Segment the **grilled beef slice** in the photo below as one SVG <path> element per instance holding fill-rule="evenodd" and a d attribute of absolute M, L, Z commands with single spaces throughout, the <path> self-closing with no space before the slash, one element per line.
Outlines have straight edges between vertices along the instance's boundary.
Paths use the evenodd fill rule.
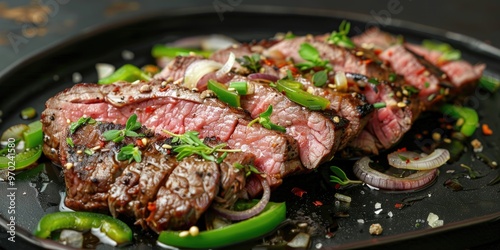
<path fill-rule="evenodd" d="M 257 157 L 255 161 L 256 167 L 266 174 L 270 185 L 275 186 L 280 184 L 284 176 L 304 171 L 299 159 L 298 147 L 296 141 L 291 137 L 283 133 L 266 129 L 258 124 L 247 126 L 251 118 L 241 110 L 231 108 L 214 98 L 202 98 L 200 93 L 196 93 L 174 84 L 163 86 L 160 81 L 154 81 L 135 84 L 117 83 L 108 85 L 86 84 L 78 84 L 56 95 L 46 102 L 46 108 L 42 114 L 43 129 L 46 136 L 44 146 L 44 153 L 55 163 L 59 162 L 59 147 L 66 136 L 64 132 L 69 125 L 67 121 L 74 122 L 84 115 L 95 118 L 100 121 L 122 124 L 134 113 L 138 115 L 138 121 L 158 134 L 165 135 L 164 130 L 168 130 L 174 133 L 181 134 L 190 130 L 198 131 L 201 137 L 214 137 L 223 142 L 227 143 L 229 147 L 255 154 Z"/>
<path fill-rule="evenodd" d="M 254 93 L 241 96 L 241 107 L 250 114 L 252 118 L 256 118 L 271 105 L 273 106 L 273 112 L 270 118 L 272 122 L 286 128 L 286 133 L 290 135 L 298 142 L 300 158 L 304 166 L 309 169 L 314 169 L 320 164 L 330 159 L 339 147 L 340 139 L 344 133 L 346 125 L 349 123 L 343 118 L 330 111 L 320 112 L 311 111 L 291 101 L 283 94 L 266 84 L 249 80 L 243 76 L 235 76 L 229 81 L 244 81 L 254 86 Z M 251 53 L 249 46 L 242 46 L 225 49 L 221 52 L 216 52 L 219 59 L 226 60 L 229 53 L 233 51 L 240 56 Z M 180 62 L 176 63 L 176 58 L 172 64 L 179 65 L 183 64 L 182 68 L 188 68 L 193 62 L 179 58 Z M 204 88 L 199 85 L 199 90 L 203 92 Z M 173 79 L 174 82 L 180 79 Z"/>
<path fill-rule="evenodd" d="M 348 49 L 327 43 L 324 37 L 309 38 L 304 37 L 284 40 L 269 48 L 268 53 L 279 51 L 282 56 L 290 58 L 296 63 L 304 61 L 298 53 L 301 44 L 307 42 L 317 49 L 322 60 L 328 60 L 335 70 L 344 71 L 349 77 L 349 94 L 360 95 L 369 104 L 380 102 L 386 102 L 388 107 L 374 110 L 366 122 L 362 119 L 356 118 L 360 112 L 354 112 L 350 115 L 344 114 L 351 121 L 359 120 L 359 125 L 365 122 L 366 126 L 359 126 L 357 131 L 354 126 L 350 126 L 356 136 L 348 141 L 349 148 L 369 154 L 378 154 L 379 150 L 386 149 L 398 142 L 421 111 L 421 103 L 413 98 L 404 100 L 404 106 L 399 104 L 405 96 L 395 96 L 396 93 L 403 93 L 403 89 L 411 87 L 396 76 L 396 81 L 388 81 L 394 74 L 390 68 L 386 67 L 373 51 L 361 48 Z M 326 92 L 311 87 L 315 94 L 320 94 Z M 363 133 L 362 138 L 356 135 Z M 326 90 L 331 93 L 335 90 Z M 339 106 L 342 111 L 344 106 Z M 375 85 L 373 81 L 380 83 Z M 368 107 L 360 105 L 356 107 Z"/>
<path fill-rule="evenodd" d="M 255 156 L 247 153 L 231 153 L 219 164 L 203 160 L 196 156 L 187 157 L 180 161 L 161 145 L 172 143 L 169 138 L 154 136 L 152 131 L 143 127 L 136 132 L 144 135 L 139 138 L 147 138 L 146 144 L 137 138 L 127 137 L 121 142 L 106 141 L 101 134 L 112 129 L 124 129 L 122 125 L 98 122 L 94 124 L 85 124 L 81 126 L 73 133 L 68 133 L 70 144 L 65 140 L 61 143 L 64 151 L 61 155 L 61 162 L 65 163 L 64 172 L 67 190 L 65 204 L 72 209 L 89 211 L 110 212 L 114 217 L 123 216 L 135 218 L 136 224 L 149 227 L 157 232 L 167 229 L 175 229 L 186 228 L 194 224 L 212 203 L 218 194 L 225 196 L 224 201 L 228 207 L 234 203 L 244 189 L 245 183 L 245 173 L 236 169 L 233 164 L 253 165 Z M 141 152 L 141 161 L 127 160 L 119 161 L 116 156 L 121 148 L 130 144 L 137 146 Z"/>
<path fill-rule="evenodd" d="M 364 47 L 369 47 L 380 52 L 380 57 L 392 66 L 397 73 L 403 75 L 407 81 L 420 90 L 422 98 L 426 108 L 430 108 L 441 99 L 435 97 L 448 98 L 467 93 L 475 88 L 477 82 L 481 76 L 486 65 L 480 64 L 474 66 L 463 60 L 453 60 L 451 61 L 443 60 L 441 52 L 429 50 L 419 45 L 408 43 L 398 44 L 396 37 L 377 28 L 372 28 L 364 33 L 353 38 L 353 41 L 357 44 Z M 445 96 L 439 96 L 442 87 L 446 87 L 449 95 Z"/>

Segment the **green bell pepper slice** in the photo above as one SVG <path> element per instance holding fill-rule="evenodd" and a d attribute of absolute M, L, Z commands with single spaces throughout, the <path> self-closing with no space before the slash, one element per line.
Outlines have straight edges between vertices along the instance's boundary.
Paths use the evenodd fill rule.
<path fill-rule="evenodd" d="M 104 233 L 113 240 L 120 244 L 132 241 L 133 233 L 130 227 L 125 223 L 117 219 L 107 215 L 97 213 L 85 212 L 57 212 L 55 213 L 47 214 L 40 220 L 34 232 L 34 235 L 41 238 L 49 238 L 52 232 L 61 229 L 70 229 L 83 231 L 93 228 L 100 228 L 102 233 Z"/>
<path fill-rule="evenodd" d="M 444 104 L 441 108 L 441 112 L 446 115 L 448 115 L 454 119 L 458 119 L 463 118 L 464 122 L 460 129 L 461 133 L 468 137 L 473 135 L 478 125 L 479 120 L 477 112 L 473 109 L 467 107 L 463 107 L 450 104 Z"/>
<path fill-rule="evenodd" d="M 279 91 L 283 93 L 291 100 L 311 110 L 323 110 L 330 106 L 330 101 L 323 97 L 314 95 L 302 89 L 302 84 L 295 81 L 282 79 L 277 81 L 276 86 Z"/>
<path fill-rule="evenodd" d="M 101 84 L 111 84 L 120 81 L 135 82 L 133 81 L 139 80 L 150 81 L 152 78 L 146 73 L 137 67 L 131 64 L 125 64 L 114 72 L 114 73 L 107 77 L 100 79 L 99 79 L 98 83 Z"/>
<path fill-rule="evenodd" d="M 213 80 L 209 80 L 207 86 L 207 88 L 215 93 L 218 99 L 228 104 L 233 107 L 239 107 L 241 106 L 240 101 L 240 95 L 238 95 L 238 93 L 233 91 L 229 91 L 227 87 L 223 84 Z"/>
<path fill-rule="evenodd" d="M 185 248 L 214 248 L 226 246 L 242 242 L 262 236 L 276 228 L 280 223 L 286 219 L 286 207 L 285 203 L 279 203 L 269 202 L 263 211 L 258 215 L 249 219 L 217 229 L 200 232 L 197 236 L 192 236 L 180 237 L 178 231 L 162 231 L 159 236 L 158 241 L 160 243 L 171 246 Z"/>
<path fill-rule="evenodd" d="M 155 44 L 157 45 L 154 45 L 151 51 L 151 55 L 156 58 L 163 57 L 173 58 L 177 56 L 187 56 L 191 54 L 189 53 L 195 53 L 193 54 L 204 56 L 202 57 L 208 58 L 211 54 L 211 52 L 209 51 L 193 49 L 183 48 L 177 47 L 173 47 L 160 44 Z"/>
<path fill-rule="evenodd" d="M 38 120 L 28 124 L 28 128 L 27 130 L 23 132 L 23 136 L 25 144 L 25 148 L 32 148 L 42 144 L 43 142 L 43 136 L 42 125 L 41 121 Z"/>

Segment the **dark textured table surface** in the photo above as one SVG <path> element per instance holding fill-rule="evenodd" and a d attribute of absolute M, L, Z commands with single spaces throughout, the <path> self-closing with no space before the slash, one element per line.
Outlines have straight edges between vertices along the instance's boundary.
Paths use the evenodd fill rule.
<path fill-rule="evenodd" d="M 270 7 L 283 5 L 319 9 L 328 9 L 343 12 L 358 13 L 367 16 L 370 22 L 383 26 L 387 23 L 402 20 L 408 21 L 466 35 L 500 48 L 500 1 L 483 1 L 479 0 L 471 1 L 462 0 L 456 1 L 443 1 L 391 0 L 373 1 L 369 0 L 357 1 L 335 1 L 331 0 L 317 1 L 266 1 L 262 0 L 252 1 L 248 0 L 172 1 L 137 1 L 115 0 L 100 1 L 96 0 L 83 1 L 73 0 L 44 0 L 38 1 L 18 0 L 0 1 L 0 76 L 36 54 L 66 41 L 77 35 L 84 33 L 89 33 L 103 25 L 112 25 L 128 19 L 135 18 L 161 12 L 166 13 L 195 6 L 204 6 L 223 22 L 225 12 L 235 11 L 248 5 L 266 5 Z M 488 245 L 478 246 L 478 249 L 500 249 L 500 242 Z M 25 244 L 19 243 L 20 249 L 28 249 Z"/>

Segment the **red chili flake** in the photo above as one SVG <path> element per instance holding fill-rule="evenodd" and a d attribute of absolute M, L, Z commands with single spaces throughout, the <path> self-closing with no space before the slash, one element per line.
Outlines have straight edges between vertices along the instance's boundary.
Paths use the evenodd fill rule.
<path fill-rule="evenodd" d="M 365 59 L 367 60 L 363 60 L 362 63 L 367 65 L 371 63 L 372 62 L 374 61 L 371 59 Z"/>
<path fill-rule="evenodd" d="M 397 152 L 406 152 L 407 150 L 407 148 L 406 147 L 402 147 L 402 148 L 397 149 Z"/>
<path fill-rule="evenodd" d="M 102 149 L 106 144 L 106 142 L 104 141 L 100 141 L 99 144 L 99 145 Z"/>
<path fill-rule="evenodd" d="M 156 203 L 152 202 L 148 202 L 148 203 L 147 207 L 148 211 L 153 212 L 156 210 Z"/>
<path fill-rule="evenodd" d="M 402 209 L 404 206 L 404 204 L 402 203 L 396 203 L 395 206 L 396 209 Z"/>
<path fill-rule="evenodd" d="M 155 110 L 156 109 L 150 106 L 148 106 L 147 108 L 146 106 L 145 112 L 150 114 L 154 112 Z"/>
<path fill-rule="evenodd" d="M 265 65 L 272 66 L 275 64 L 274 60 L 268 59 L 264 59 L 263 62 Z"/>
<path fill-rule="evenodd" d="M 376 55 L 380 55 L 382 52 L 382 50 L 380 49 L 374 49 L 373 51 Z"/>
<path fill-rule="evenodd" d="M 135 100 L 133 96 L 129 96 L 128 100 L 129 98 L 129 102 L 133 102 Z"/>
<path fill-rule="evenodd" d="M 114 91 L 115 93 L 120 91 L 120 87 L 116 87 L 113 89 L 113 93 Z"/>
<path fill-rule="evenodd" d="M 408 164 L 412 161 L 410 159 L 406 159 L 406 164 Z"/>
<path fill-rule="evenodd" d="M 144 145 L 141 139 L 136 139 L 135 144 L 139 147 L 143 147 Z"/>
<path fill-rule="evenodd" d="M 292 188 L 291 192 L 295 195 L 302 198 L 303 195 L 307 193 L 306 191 L 300 188 L 296 187 Z"/>
<path fill-rule="evenodd" d="M 490 128 L 488 124 L 482 124 L 481 129 L 482 127 L 482 131 L 484 135 L 492 135 L 493 133 L 492 129 Z"/>
<path fill-rule="evenodd" d="M 320 201 L 317 200 L 312 203 L 316 206 L 321 206 L 324 204 Z"/>
<path fill-rule="evenodd" d="M 336 190 L 341 188 L 341 185 L 338 183 L 336 183 L 334 188 L 336 189 Z"/>

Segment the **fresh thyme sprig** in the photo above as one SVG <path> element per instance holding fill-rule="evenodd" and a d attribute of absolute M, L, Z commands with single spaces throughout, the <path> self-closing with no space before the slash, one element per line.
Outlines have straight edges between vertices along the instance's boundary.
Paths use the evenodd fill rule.
<path fill-rule="evenodd" d="M 196 131 L 187 131 L 183 134 L 176 134 L 171 132 L 167 130 L 162 130 L 167 134 L 173 137 L 172 142 L 172 151 L 177 153 L 176 160 L 181 160 L 194 154 L 201 156 L 204 160 L 213 161 L 219 163 L 226 157 L 228 152 L 241 152 L 241 149 L 225 149 L 226 145 L 224 142 L 213 147 L 207 145 L 198 137 L 199 133 Z M 217 158 L 215 152 L 222 152 L 223 154 Z"/>
<path fill-rule="evenodd" d="M 286 132 L 286 128 L 273 123 L 270 121 L 270 117 L 273 111 L 273 106 L 269 104 L 269 107 L 256 118 L 249 122 L 247 126 L 251 127 L 254 123 L 258 122 L 265 128 L 282 132 Z"/>
<path fill-rule="evenodd" d="M 139 163 L 142 159 L 142 153 L 137 146 L 134 146 L 134 144 L 129 144 L 129 145 L 122 147 L 117 155 L 117 159 L 121 161 L 125 160 L 129 160 L 129 163 L 133 161 L 131 160 L 134 160 Z"/>
<path fill-rule="evenodd" d="M 250 56 L 246 55 L 240 58 L 236 58 L 236 61 L 242 66 L 247 68 L 251 71 L 255 73 L 259 72 L 262 65 L 261 66 L 260 59 L 260 55 L 255 53 Z"/>
<path fill-rule="evenodd" d="M 133 114 L 127 120 L 125 129 L 117 130 L 110 130 L 106 131 L 102 134 L 106 141 L 120 142 L 126 137 L 124 136 L 130 137 L 134 137 L 143 136 L 143 134 L 140 134 L 134 131 L 138 129 L 142 126 L 140 122 L 137 121 L 137 115 Z"/>

